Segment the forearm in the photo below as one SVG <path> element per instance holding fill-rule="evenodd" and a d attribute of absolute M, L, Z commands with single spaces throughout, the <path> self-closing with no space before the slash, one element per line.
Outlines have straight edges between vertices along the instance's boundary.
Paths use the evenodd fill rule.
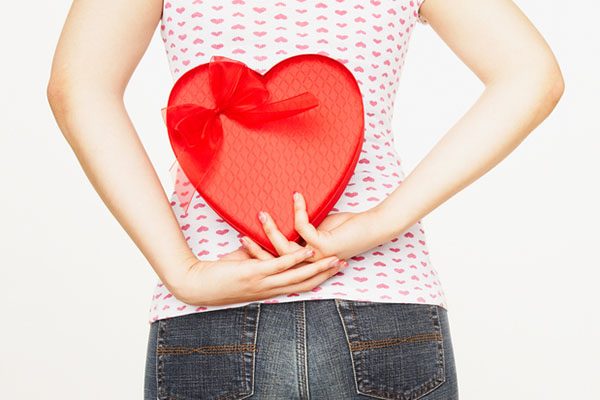
<path fill-rule="evenodd" d="M 373 222 L 369 226 L 373 243 L 383 243 L 399 235 L 455 194 L 483 175 L 502 160 L 520 144 L 528 134 L 548 116 L 562 94 L 562 81 L 554 75 L 533 77 L 525 76 L 501 80 L 488 84 L 480 97 L 455 125 L 451 128 L 395 190 L 369 213 Z"/>
<path fill-rule="evenodd" d="M 67 94 L 57 94 L 49 91 L 49 101 L 59 127 L 75 153 L 86 175 L 103 201 L 144 255 L 163 283 L 168 286 L 174 276 L 184 269 L 195 257 L 187 244 L 157 175 L 130 120 L 120 96 L 108 94 L 89 95 Z M 86 93 L 80 90 L 76 93 Z M 94 92 L 91 88 L 88 92 Z"/>

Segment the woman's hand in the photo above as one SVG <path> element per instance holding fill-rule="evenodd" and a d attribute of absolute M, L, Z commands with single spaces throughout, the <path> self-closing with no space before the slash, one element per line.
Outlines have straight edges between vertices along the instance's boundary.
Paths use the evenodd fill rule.
<path fill-rule="evenodd" d="M 317 228 L 309 222 L 305 200 L 301 193 L 295 192 L 294 197 L 294 220 L 295 227 L 308 248 L 315 249 L 315 255 L 308 260 L 314 261 L 324 257 L 335 255 L 343 260 L 342 264 L 347 265 L 345 259 L 360 253 L 373 246 L 369 244 L 368 235 L 374 223 L 374 216 L 367 212 L 358 213 L 348 212 L 341 212 L 328 215 Z M 280 231 L 272 217 L 264 211 L 259 214 L 265 233 L 277 251 L 279 255 L 288 254 L 295 251 L 303 246 L 286 238 Z M 245 235 L 240 241 L 251 255 L 258 258 L 264 253 L 268 253 L 259 245 Z"/>
<path fill-rule="evenodd" d="M 308 291 L 314 288 L 338 272 L 342 266 L 338 263 L 339 259 L 334 256 L 326 257 L 314 262 L 305 262 L 315 254 L 312 249 L 301 247 L 295 251 L 278 257 L 274 257 L 265 251 L 270 257 L 261 254 L 261 259 L 250 258 L 249 254 L 242 249 L 229 253 L 215 261 L 197 260 L 175 279 L 171 280 L 167 286 L 175 297 L 187 304 L 194 305 L 221 305 L 265 299 L 283 294 Z"/>

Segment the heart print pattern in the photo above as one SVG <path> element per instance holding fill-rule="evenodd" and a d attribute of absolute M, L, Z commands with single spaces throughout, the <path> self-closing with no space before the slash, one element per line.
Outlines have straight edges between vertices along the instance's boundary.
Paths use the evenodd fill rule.
<path fill-rule="evenodd" d="M 160 31 L 173 80 L 197 65 L 208 62 L 213 53 L 239 60 L 258 72 L 263 73 L 283 59 L 297 54 L 310 53 L 324 54 L 341 62 L 353 73 L 359 85 L 363 98 L 365 117 L 365 137 L 359 161 L 345 191 L 330 212 L 359 212 L 368 210 L 384 200 L 405 178 L 401 161 L 395 149 L 391 122 L 398 85 L 412 34 L 418 23 L 427 24 L 419 15 L 419 6 L 424 0 L 292 0 L 270 1 L 238 0 L 164 0 Z M 443 289 L 430 259 L 423 225 L 419 220 L 396 238 L 348 259 L 349 266 L 310 291 L 281 295 L 259 302 L 268 303 L 337 298 L 382 302 L 435 304 L 447 308 Z M 223 255 L 239 248 L 241 234 L 217 215 L 196 192 L 186 212 L 172 191 L 171 205 L 189 246 L 199 259 L 216 260 Z M 180 302 L 159 279 L 155 287 L 149 311 L 149 322 L 176 316 L 244 305 L 248 302 L 216 306 L 197 306 Z"/>

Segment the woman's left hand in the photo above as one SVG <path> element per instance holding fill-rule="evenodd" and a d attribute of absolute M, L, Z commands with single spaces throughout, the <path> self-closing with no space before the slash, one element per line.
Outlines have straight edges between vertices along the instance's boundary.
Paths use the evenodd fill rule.
<path fill-rule="evenodd" d="M 300 193 L 296 192 L 294 196 L 294 225 L 307 247 L 315 250 L 315 254 L 307 261 L 315 261 L 324 257 L 335 255 L 341 260 L 351 257 L 365 250 L 364 245 L 373 222 L 374 217 L 367 212 L 341 212 L 328 215 L 317 228 L 309 222 L 305 199 Z M 262 211 L 259 215 L 264 231 L 279 255 L 291 253 L 303 246 L 287 239 L 279 230 L 275 222 L 267 211 Z M 241 241 L 247 251 L 256 258 L 268 258 L 269 253 L 248 237 L 244 236 Z"/>

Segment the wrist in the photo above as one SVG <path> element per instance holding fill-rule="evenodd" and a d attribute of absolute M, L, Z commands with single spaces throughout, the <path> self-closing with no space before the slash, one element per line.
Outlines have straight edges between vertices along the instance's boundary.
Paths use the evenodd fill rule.
<path fill-rule="evenodd" d="M 390 240 L 393 236 L 386 228 L 385 216 L 377 207 L 360 212 L 354 213 L 350 220 L 340 226 L 334 235 L 335 239 L 331 253 L 337 256 L 341 259 L 347 259 L 374 248 Z"/>
<path fill-rule="evenodd" d="M 378 244 L 382 244 L 387 242 L 397 236 L 398 232 L 396 231 L 397 225 L 393 222 L 394 220 L 388 213 L 383 203 L 380 203 L 364 212 L 365 216 L 365 229 L 370 241 L 376 242 Z"/>
<path fill-rule="evenodd" d="M 186 295 L 186 283 L 188 280 L 190 270 L 201 262 L 194 254 L 190 254 L 182 259 L 172 263 L 165 269 L 164 276 L 160 279 L 167 288 L 176 298 L 180 299 Z"/>
<path fill-rule="evenodd" d="M 361 219 L 357 221 L 361 228 L 361 232 L 359 236 L 361 245 L 361 253 L 388 242 L 397 236 L 396 225 L 383 207 L 378 205 L 359 214 Z"/>

